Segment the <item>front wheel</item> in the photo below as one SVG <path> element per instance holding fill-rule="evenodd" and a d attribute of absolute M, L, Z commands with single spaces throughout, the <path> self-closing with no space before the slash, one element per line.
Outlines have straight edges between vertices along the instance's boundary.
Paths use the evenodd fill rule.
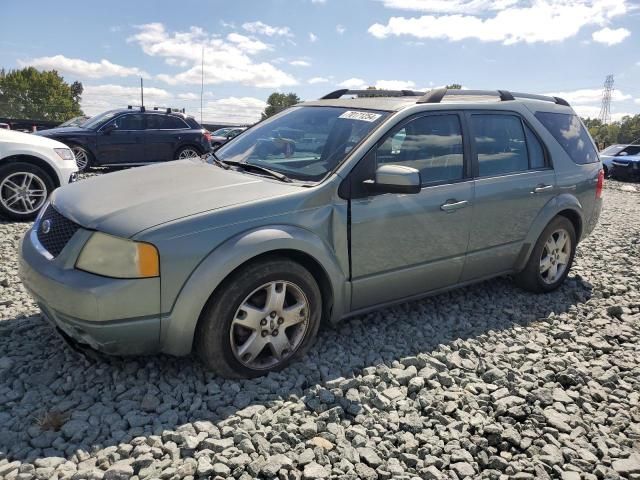
<path fill-rule="evenodd" d="M 210 299 L 201 317 L 196 334 L 195 346 L 197 352 L 205 365 L 225 378 L 251 378 L 282 369 L 293 360 L 306 352 L 315 339 L 321 319 L 322 301 L 320 290 L 313 276 L 300 264 L 284 258 L 274 258 L 256 262 L 241 268 L 225 281 Z"/>
<path fill-rule="evenodd" d="M 88 150 L 81 146 L 77 145 L 73 145 L 70 147 L 74 155 L 77 167 L 79 172 L 86 172 L 91 168 L 92 164 L 92 159 L 91 154 Z"/>
<path fill-rule="evenodd" d="M 53 180 L 43 169 L 33 164 L 22 162 L 14 162 L 0 166 L 0 214 L 12 220 L 25 221 L 34 219 L 55 187 Z"/>
<path fill-rule="evenodd" d="M 558 216 L 549 223 L 538 239 L 524 270 L 515 276 L 516 283 L 523 289 L 536 293 L 545 293 L 557 289 L 563 282 L 568 274 L 574 259 L 576 245 L 577 245 L 575 229 L 573 225 L 566 217 Z"/>

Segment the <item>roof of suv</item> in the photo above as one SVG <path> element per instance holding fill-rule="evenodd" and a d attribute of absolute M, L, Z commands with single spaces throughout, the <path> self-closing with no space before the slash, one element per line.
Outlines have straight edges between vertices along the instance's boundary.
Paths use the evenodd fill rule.
<path fill-rule="evenodd" d="M 456 90 L 440 88 L 424 92 L 405 90 L 394 91 L 390 90 L 337 90 L 326 95 L 319 100 L 303 102 L 302 106 L 330 106 L 391 111 L 398 111 L 412 105 L 421 104 L 436 104 L 445 103 L 486 104 L 516 101 L 525 101 L 546 102 L 555 109 L 559 106 L 570 107 L 568 103 L 563 98 L 532 94 L 511 92 L 504 90 Z"/>

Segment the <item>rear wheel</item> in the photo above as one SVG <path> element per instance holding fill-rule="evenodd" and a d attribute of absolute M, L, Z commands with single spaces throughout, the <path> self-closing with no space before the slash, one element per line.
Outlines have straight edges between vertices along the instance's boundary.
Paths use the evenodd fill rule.
<path fill-rule="evenodd" d="M 200 156 L 200 152 L 194 147 L 190 146 L 186 146 L 181 148 L 176 152 L 175 158 L 178 159 L 183 159 L 199 157 Z"/>
<path fill-rule="evenodd" d="M 53 180 L 41 167 L 25 162 L 15 162 L 0 166 L 0 214 L 13 220 L 24 221 L 34 219 L 55 187 Z"/>
<path fill-rule="evenodd" d="M 205 365 L 224 377 L 239 378 L 251 378 L 282 369 L 295 358 L 305 353 L 312 344 L 316 336 L 320 322 L 322 306 L 320 290 L 313 276 L 299 264 L 284 258 L 275 258 L 256 262 L 242 268 L 225 281 L 212 297 L 205 308 L 196 333 L 196 350 Z"/>
<path fill-rule="evenodd" d="M 574 259 L 575 250 L 577 243 L 574 225 L 565 217 L 559 215 L 549 223 L 537 241 L 525 269 L 514 277 L 516 282 L 523 289 L 537 293 L 549 292 L 558 288 L 563 282 L 568 274 Z"/>

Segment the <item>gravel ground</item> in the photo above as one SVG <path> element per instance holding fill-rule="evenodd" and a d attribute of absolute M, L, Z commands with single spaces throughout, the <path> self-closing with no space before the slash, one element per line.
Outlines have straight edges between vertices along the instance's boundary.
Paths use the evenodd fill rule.
<path fill-rule="evenodd" d="M 362 316 L 322 332 L 316 345 L 306 357 L 281 373 L 250 381 L 225 381 L 203 370 L 194 359 L 165 357 L 109 358 L 90 364 L 68 349 L 38 315 L 36 307 L 17 279 L 16 246 L 27 224 L 0 223 L 0 359 L 0 478 L 40 479 L 209 478 L 258 478 L 441 479 L 485 478 L 640 479 L 640 187 L 610 181 L 605 189 L 605 207 L 597 230 L 581 244 L 571 276 L 560 290 L 541 297 L 517 290 L 508 279 L 500 279 Z"/>

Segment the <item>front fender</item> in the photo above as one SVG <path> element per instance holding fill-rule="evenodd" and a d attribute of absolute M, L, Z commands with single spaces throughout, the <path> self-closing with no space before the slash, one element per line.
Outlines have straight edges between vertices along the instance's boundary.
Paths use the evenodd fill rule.
<path fill-rule="evenodd" d="M 163 316 L 161 324 L 161 339 L 162 351 L 174 355 L 185 355 L 191 352 L 195 329 L 201 312 L 212 293 L 230 273 L 243 264 L 260 255 L 277 250 L 295 250 L 313 257 L 324 269 L 332 291 L 333 301 L 331 321 L 336 321 L 346 309 L 348 295 L 346 277 L 332 251 L 318 236 L 308 230 L 288 225 L 273 225 L 258 228 L 241 233 L 227 240 L 214 249 L 198 266 L 192 273 L 181 289 L 173 308 L 169 314 Z"/>
<path fill-rule="evenodd" d="M 570 210 L 576 213 L 579 217 L 582 225 L 584 224 L 583 211 L 583 207 L 576 197 L 568 193 L 563 193 L 551 199 L 543 208 L 539 213 L 532 224 L 524 241 L 523 246 L 515 266 L 515 271 L 520 271 L 524 269 L 536 243 L 542 232 L 553 218 L 563 211 Z"/>

